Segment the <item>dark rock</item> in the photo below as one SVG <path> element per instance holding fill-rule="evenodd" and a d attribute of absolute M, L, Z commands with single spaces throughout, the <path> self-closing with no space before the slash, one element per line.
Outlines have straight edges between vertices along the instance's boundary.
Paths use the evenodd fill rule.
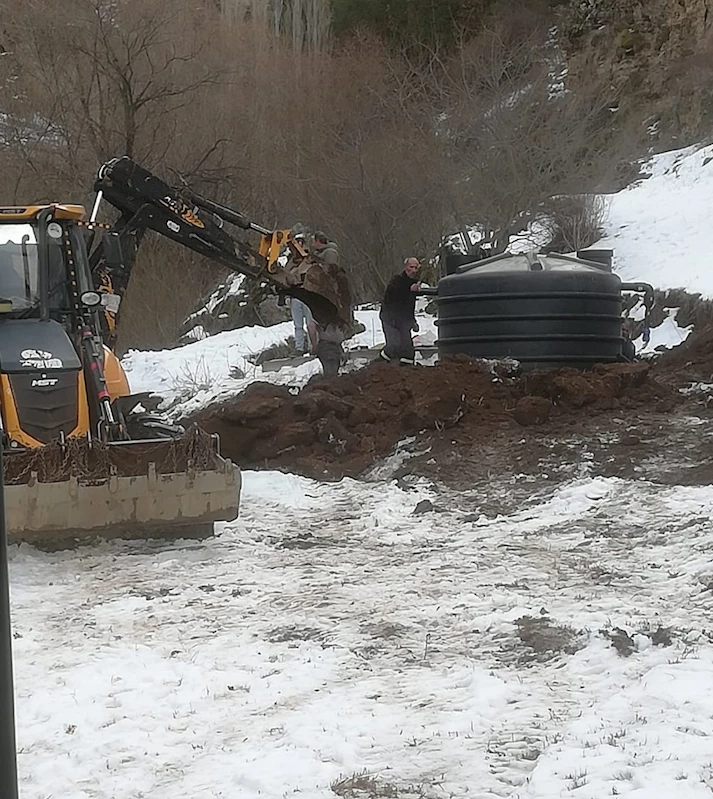
<path fill-rule="evenodd" d="M 517 423 L 523 426 L 531 426 L 545 423 L 549 419 L 553 406 L 551 401 L 543 397 L 533 396 L 526 396 L 518 401 L 512 412 L 513 417 Z"/>
<path fill-rule="evenodd" d="M 433 511 L 434 507 L 433 503 L 429 500 L 422 500 L 417 503 L 411 515 L 421 515 Z"/>

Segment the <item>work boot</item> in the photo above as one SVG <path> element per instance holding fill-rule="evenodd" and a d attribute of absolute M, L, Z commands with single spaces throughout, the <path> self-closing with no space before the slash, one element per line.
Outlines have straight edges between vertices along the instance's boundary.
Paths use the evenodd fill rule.
<path fill-rule="evenodd" d="M 323 376 L 328 377 L 336 376 L 339 374 L 340 364 L 338 360 L 331 358 L 327 359 L 320 357 L 319 359 L 322 366 Z"/>
<path fill-rule="evenodd" d="M 316 355 L 322 365 L 324 376 L 333 376 L 338 375 L 341 361 L 342 350 L 340 345 L 332 342 L 325 341 L 319 343 Z"/>

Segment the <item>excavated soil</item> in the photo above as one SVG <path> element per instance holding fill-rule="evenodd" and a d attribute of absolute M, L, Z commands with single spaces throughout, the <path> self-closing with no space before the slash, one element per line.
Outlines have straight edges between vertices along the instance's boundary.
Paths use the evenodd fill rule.
<path fill-rule="evenodd" d="M 656 359 L 655 370 L 659 378 L 674 385 L 683 385 L 687 383 L 697 382 L 708 383 L 713 382 L 713 324 L 709 323 L 695 329 L 682 345 L 663 353 Z"/>
<path fill-rule="evenodd" d="M 670 365 L 660 369 L 647 363 L 597 365 L 590 371 L 567 369 L 514 374 L 506 363 L 484 362 L 457 355 L 429 367 L 404 367 L 376 362 L 359 371 L 334 378 L 315 378 L 298 393 L 284 386 L 256 382 L 236 398 L 208 408 L 183 422 L 197 422 L 203 430 L 220 435 L 222 453 L 247 469 L 269 468 L 287 470 L 320 479 L 368 476 L 371 469 L 392 453 L 399 442 L 410 454 L 408 470 L 455 484 L 488 478 L 491 473 L 536 473 L 556 447 L 552 442 L 557 438 L 563 458 L 577 437 L 598 440 L 614 431 L 633 429 L 641 419 L 668 419 L 680 413 L 687 400 L 678 390 Z"/>

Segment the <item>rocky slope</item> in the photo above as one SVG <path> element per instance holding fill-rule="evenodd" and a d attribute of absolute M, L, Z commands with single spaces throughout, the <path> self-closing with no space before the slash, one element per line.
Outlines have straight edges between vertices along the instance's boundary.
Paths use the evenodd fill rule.
<path fill-rule="evenodd" d="M 584 73 L 595 73 L 606 77 L 612 85 L 612 96 L 621 91 L 624 102 L 620 112 L 644 110 L 653 145 L 660 149 L 707 137 L 713 117 L 713 92 L 710 79 L 713 73 L 712 0 L 574 0 L 558 6 L 557 15 L 560 44 L 566 52 L 570 71 Z"/>

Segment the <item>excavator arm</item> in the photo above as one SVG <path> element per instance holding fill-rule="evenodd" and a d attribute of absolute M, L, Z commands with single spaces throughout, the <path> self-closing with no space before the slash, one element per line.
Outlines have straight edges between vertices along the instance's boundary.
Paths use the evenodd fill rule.
<path fill-rule="evenodd" d="M 244 214 L 185 189 L 175 189 L 127 157 L 112 159 L 100 168 L 94 187 L 97 192 L 90 223 L 95 222 L 100 202 L 104 199 L 120 212 L 120 218 L 106 231 L 120 241 L 121 257 L 108 262 L 105 248 L 96 248 L 92 253 L 90 263 L 96 281 L 122 297 L 128 286 L 136 255 L 146 230 L 152 230 L 251 279 L 271 284 L 276 292 L 293 296 L 306 302 L 319 325 L 335 325 L 346 331 L 351 327 L 352 315 L 349 286 L 343 270 L 325 266 L 310 256 L 288 230 L 273 231 L 253 223 Z M 260 235 L 258 246 L 228 232 L 227 225 L 246 233 L 252 231 Z M 292 254 L 286 266 L 280 262 L 280 257 L 288 246 Z"/>

